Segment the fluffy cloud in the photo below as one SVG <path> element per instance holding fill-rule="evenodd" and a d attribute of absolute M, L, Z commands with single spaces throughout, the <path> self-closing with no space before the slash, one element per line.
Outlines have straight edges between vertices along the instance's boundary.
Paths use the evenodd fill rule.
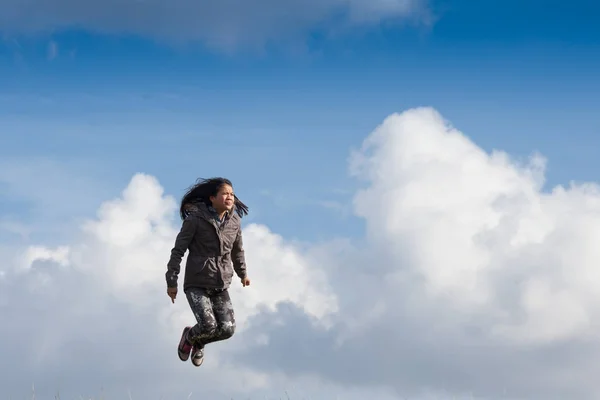
<path fill-rule="evenodd" d="M 203 395 L 230 397 L 231 392 L 259 389 L 265 385 L 266 376 L 220 360 L 218 344 L 211 348 L 200 379 L 188 363 L 185 370 L 176 356 L 175 350 L 182 327 L 194 321 L 183 294 L 173 306 L 166 294 L 164 275 L 166 263 L 178 229 L 175 199 L 166 195 L 155 178 L 139 173 L 131 181 L 120 197 L 102 204 L 96 217 L 83 224 L 79 242 L 53 248 L 33 244 L 15 257 L 11 267 L 3 270 L 0 303 L 9 318 L 20 324 L 6 325 L 0 330 L 4 339 L 18 337 L 27 350 L 6 346 L 2 349 L 12 355 L 1 368 L 5 379 L 11 370 L 36 383 L 39 391 L 64 390 L 63 395 L 88 395 L 105 388 L 105 394 L 123 395 L 129 389 L 147 399 L 161 389 L 176 396 L 184 396 L 197 390 L 199 384 L 220 390 L 200 389 Z M 248 318 L 265 310 L 275 310 L 277 304 L 284 302 L 295 304 L 320 325 L 327 325 L 327 317 L 337 310 L 336 299 L 322 272 L 315 268 L 292 246 L 263 226 L 252 224 L 245 227 L 246 253 L 254 285 L 243 289 L 240 282 L 235 281 L 232 290 L 239 327 L 233 347 L 244 347 L 246 340 L 262 340 L 243 336 Z M 3 387 L 30 387 L 23 380 L 7 381 Z M 139 386 L 146 376 L 153 376 L 158 385 Z M 128 378 L 115 380 L 110 374 L 116 372 Z M 228 372 L 220 371 L 225 366 Z"/>
<path fill-rule="evenodd" d="M 286 389 L 294 396 L 364 398 L 367 392 L 380 399 L 439 396 L 494 399 L 594 399 L 600 394 L 596 381 L 599 348 L 595 320 L 600 316 L 598 271 L 600 228 L 600 190 L 594 183 L 544 189 L 545 160 L 537 154 L 523 164 L 500 152 L 486 153 L 433 110 L 424 107 L 388 117 L 351 157 L 351 173 L 365 184 L 354 196 L 354 211 L 366 224 L 365 236 L 356 243 L 345 239 L 319 244 L 292 244 L 258 223 L 243 227 L 253 285 L 244 289 L 235 281 L 232 290 L 239 323 L 239 332 L 228 342 L 208 347 L 207 360 L 200 370 L 178 360 L 174 349 L 182 327 L 192 317 L 182 296 L 173 306 L 164 292 L 164 266 L 180 222 L 176 220 L 176 203 L 152 176 L 137 174 L 119 198 L 103 203 L 96 217 L 84 224 L 79 240 L 64 247 L 29 246 L 0 275 L 0 306 L 8 324 L 0 325 L 2 355 L 0 386 L 20 396 L 35 382 L 39 391 L 70 391 L 75 394 L 110 393 L 122 397 L 130 389 L 134 398 L 183 398 L 191 393 L 212 398 L 283 396 Z M 8 370 L 21 378 L 8 380 Z"/>
<path fill-rule="evenodd" d="M 262 45 L 266 42 L 278 41 L 284 38 L 292 38 L 305 31 L 318 28 L 327 21 L 335 20 L 344 24 L 375 24 L 384 20 L 414 18 L 422 20 L 428 17 L 426 0 L 288 0 L 280 1 L 266 0 L 251 2 L 232 0 L 219 2 L 204 0 L 199 1 L 179 0 L 171 2 L 165 7 L 164 2 L 156 0 L 130 1 L 117 0 L 110 2 L 95 1 L 79 2 L 60 0 L 49 3 L 41 1 L 24 2 L 16 0 L 5 0 L 0 5 L 0 31 L 11 33 L 28 32 L 48 32 L 74 27 L 82 27 L 99 33 L 145 35 L 163 40 L 191 41 L 201 41 L 211 46 L 229 50 L 245 45 Z"/>
<path fill-rule="evenodd" d="M 491 317 L 489 337 L 519 345 L 528 343 L 547 344 L 588 333 L 600 298 L 596 261 L 600 261 L 600 251 L 596 245 L 600 232 L 599 186 L 592 184 L 554 188 L 550 193 L 542 192 L 545 160 L 538 155 L 533 156 L 528 165 L 517 165 L 502 151 L 488 155 L 459 132 L 447 126 L 438 114 L 428 108 L 390 118 L 366 140 L 362 151 L 356 155 L 353 164 L 357 174 L 368 179 L 371 186 L 356 195 L 356 212 L 368 222 L 369 235 L 379 243 L 404 243 L 403 247 L 396 247 L 395 257 L 401 256 L 407 261 L 405 269 L 394 271 L 390 279 L 399 284 L 409 271 L 421 280 L 422 293 L 437 304 L 454 304 L 470 318 L 478 312 Z"/>
<path fill-rule="evenodd" d="M 342 385 L 382 385 L 395 388 L 398 395 L 416 396 L 428 393 L 474 396 L 491 399 L 520 398 L 534 399 L 595 398 L 600 394 L 595 378 L 595 360 L 600 356 L 595 321 L 599 315 L 600 281 L 597 264 L 600 259 L 600 191 L 594 183 L 544 190 L 545 159 L 535 153 L 527 163 L 517 162 L 502 152 L 486 153 L 432 109 L 423 108 L 388 117 L 351 157 L 351 173 L 366 184 L 354 195 L 354 212 L 366 222 L 366 238 L 338 255 L 338 268 L 328 277 L 334 285 L 340 306 L 335 325 L 329 330 L 309 329 L 303 313 L 292 308 L 261 316 L 253 332 L 270 331 L 270 348 L 249 349 L 242 360 L 268 372 L 283 368 L 292 376 L 317 375 Z M 305 338 L 301 346 L 289 348 L 289 337 L 298 332 Z M 257 355 L 269 352 L 278 362 Z"/>

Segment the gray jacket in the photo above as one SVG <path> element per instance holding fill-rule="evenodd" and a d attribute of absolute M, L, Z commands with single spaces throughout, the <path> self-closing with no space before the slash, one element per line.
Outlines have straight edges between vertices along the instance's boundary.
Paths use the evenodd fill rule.
<path fill-rule="evenodd" d="M 226 289 L 230 286 L 234 271 L 240 279 L 246 278 L 246 268 L 242 237 L 241 219 L 234 209 L 226 215 L 223 222 L 219 222 L 215 214 L 204 203 L 186 206 L 189 212 L 187 217 L 183 222 L 181 229 L 176 238 L 167 267 L 166 277 L 167 287 L 177 287 L 178 276 L 180 271 L 180 263 L 187 249 L 189 252 L 185 268 L 184 291 L 190 287 L 213 288 Z"/>

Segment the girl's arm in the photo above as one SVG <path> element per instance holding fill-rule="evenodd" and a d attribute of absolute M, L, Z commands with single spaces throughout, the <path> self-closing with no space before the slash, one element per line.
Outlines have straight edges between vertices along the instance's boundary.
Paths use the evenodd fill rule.
<path fill-rule="evenodd" d="M 171 252 L 171 256 L 167 265 L 167 271 L 165 275 L 168 287 L 177 287 L 177 283 L 181 260 L 187 250 L 196 230 L 197 224 L 197 219 L 195 215 L 188 215 L 184 221 L 175 241 L 175 244 Z"/>
<path fill-rule="evenodd" d="M 234 269 L 239 278 L 243 279 L 247 277 L 246 265 L 245 258 L 245 254 L 243 246 L 242 233 L 242 229 L 240 227 L 233 245 L 232 252 L 232 258 Z"/>

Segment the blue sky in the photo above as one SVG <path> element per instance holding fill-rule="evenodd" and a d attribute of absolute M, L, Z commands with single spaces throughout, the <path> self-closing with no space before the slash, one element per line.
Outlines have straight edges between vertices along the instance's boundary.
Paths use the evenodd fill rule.
<path fill-rule="evenodd" d="M 94 28 L 48 25 L 53 33 L 20 31 L 8 24 L 0 52 L 0 154 L 10 165 L 35 165 L 34 158 L 45 158 L 65 170 L 97 183 L 98 196 L 113 197 L 136 171 L 156 175 L 169 193 L 177 195 L 198 176 L 227 175 L 234 180 L 240 194 L 257 210 L 255 217 L 286 234 L 309 240 L 316 224 L 325 225 L 322 236 L 356 230 L 360 221 L 346 219 L 337 210 L 315 205 L 321 202 L 347 208 L 355 182 L 347 177 L 346 157 L 388 114 L 418 106 L 432 106 L 485 149 L 499 148 L 521 158 L 536 150 L 549 157 L 548 184 L 595 179 L 597 160 L 594 149 L 600 143 L 598 105 L 600 58 L 600 30 L 594 18 L 600 10 L 593 2 L 489 1 L 474 2 L 448 0 L 429 3 L 437 18 L 430 27 L 388 22 L 349 30 L 332 37 L 316 26 L 306 26 L 294 44 L 270 44 L 259 50 L 242 48 L 233 52 L 203 46 L 202 42 L 173 42 L 151 34 L 105 34 Z M 92 212 L 104 198 L 84 200 L 87 205 L 70 211 Z M 17 198 L 25 193 L 14 193 L 14 197 L 6 213 L 19 205 Z M 49 58 L 50 47 L 55 45 L 56 53 Z"/>

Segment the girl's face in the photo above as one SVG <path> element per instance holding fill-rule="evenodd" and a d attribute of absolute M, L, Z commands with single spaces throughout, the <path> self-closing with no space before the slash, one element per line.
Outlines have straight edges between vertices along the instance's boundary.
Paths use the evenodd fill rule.
<path fill-rule="evenodd" d="M 211 196 L 210 198 L 212 205 L 218 212 L 231 211 L 234 205 L 234 193 L 233 189 L 230 185 L 226 185 L 226 184 L 221 186 L 216 196 Z"/>

